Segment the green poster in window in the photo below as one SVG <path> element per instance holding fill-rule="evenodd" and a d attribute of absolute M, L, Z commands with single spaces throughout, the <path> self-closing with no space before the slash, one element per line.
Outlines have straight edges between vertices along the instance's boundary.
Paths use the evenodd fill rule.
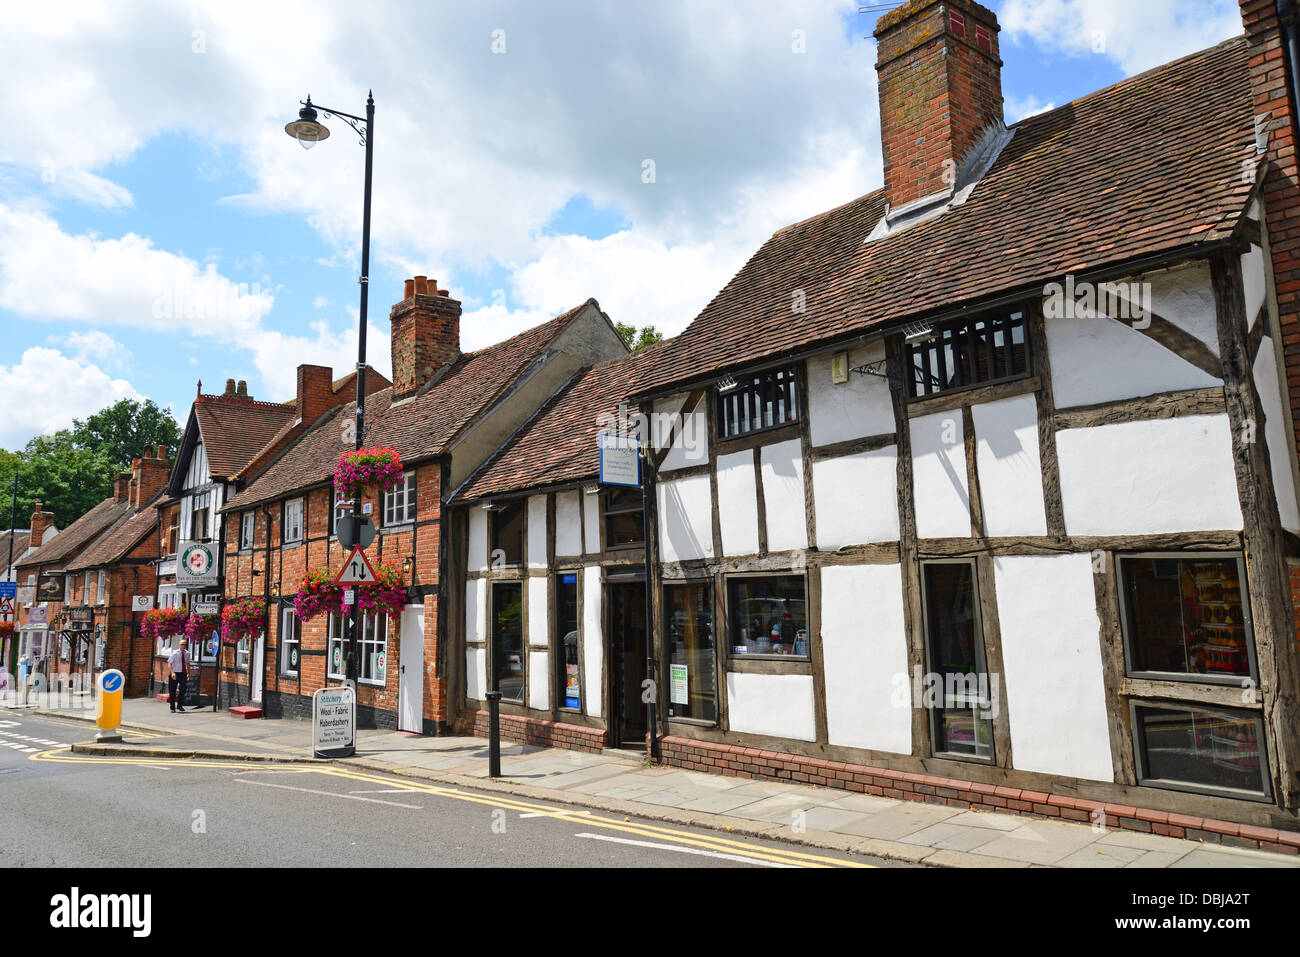
<path fill-rule="evenodd" d="M 689 704 L 688 687 L 688 666 L 684 664 L 671 664 L 670 669 L 670 701 L 675 704 Z"/>

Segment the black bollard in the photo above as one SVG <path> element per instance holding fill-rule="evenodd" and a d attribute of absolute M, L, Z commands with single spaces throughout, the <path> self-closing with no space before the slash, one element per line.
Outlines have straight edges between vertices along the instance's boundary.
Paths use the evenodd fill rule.
<path fill-rule="evenodd" d="M 499 716 L 499 703 L 503 693 L 499 691 L 488 691 L 485 696 L 488 702 L 489 720 L 489 777 L 494 778 L 500 777 L 500 739 Z"/>

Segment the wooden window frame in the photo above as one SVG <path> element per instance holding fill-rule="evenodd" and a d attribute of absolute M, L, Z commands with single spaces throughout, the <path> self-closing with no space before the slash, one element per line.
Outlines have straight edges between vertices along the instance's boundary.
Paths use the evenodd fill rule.
<path fill-rule="evenodd" d="M 1032 376 L 1035 364 L 1030 337 L 1030 308 L 1027 304 L 958 318 L 936 324 L 928 337 L 915 342 L 905 342 L 903 346 L 903 373 L 906 381 L 905 398 L 907 402 L 917 402 L 986 386 L 1018 381 Z M 946 384 L 939 382 L 939 373 L 947 369 L 946 352 L 953 354 L 953 381 Z M 975 355 L 979 350 L 984 353 L 988 374 L 981 379 Z M 922 390 L 919 378 L 923 375 L 940 383 Z M 1017 368 L 1016 345 L 1023 348 L 1023 368 Z M 1006 342 L 1001 347 L 994 342 L 999 332 Z M 1021 336 L 1020 344 L 1013 341 L 1017 329 Z M 966 349 L 958 355 L 958 350 L 963 344 Z M 917 356 L 925 356 L 918 366 Z"/>
<path fill-rule="evenodd" d="M 724 442 L 797 424 L 805 413 L 800 402 L 802 383 L 801 362 L 793 362 L 736 377 L 737 386 L 726 391 L 714 385 L 714 412 L 718 442 Z M 778 404 L 782 401 L 787 402 L 788 417 L 777 416 Z M 765 412 L 770 403 L 773 413 L 772 422 L 766 422 Z M 752 425 L 756 415 L 759 422 L 758 426 Z"/>

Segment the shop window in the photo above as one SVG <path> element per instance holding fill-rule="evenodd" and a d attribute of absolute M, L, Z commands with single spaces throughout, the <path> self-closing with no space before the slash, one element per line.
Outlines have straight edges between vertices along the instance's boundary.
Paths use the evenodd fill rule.
<path fill-rule="evenodd" d="M 1192 706 L 1134 703 L 1133 709 L 1139 784 L 1151 786 L 1268 798 L 1268 767 L 1264 747 L 1265 738 L 1261 717 L 1252 713 Z"/>
<path fill-rule="evenodd" d="M 303 537 L 303 518 L 304 504 L 302 499 L 296 499 L 285 503 L 283 514 L 283 524 L 282 541 L 286 544 L 300 542 Z"/>
<path fill-rule="evenodd" d="M 282 674 L 290 676 L 298 675 L 300 666 L 301 646 L 301 622 L 296 616 L 292 608 L 285 608 L 282 613 L 279 638 L 280 646 L 278 655 Z"/>
<path fill-rule="evenodd" d="M 397 487 L 384 493 L 383 502 L 383 526 L 390 526 L 413 522 L 416 516 L 416 471 L 405 472 L 402 481 Z"/>
<path fill-rule="evenodd" d="M 504 700 L 523 701 L 525 676 L 522 625 L 522 585 L 517 582 L 497 582 L 492 585 L 492 605 L 491 614 L 492 636 L 491 641 L 492 661 L 491 690 L 500 691 Z"/>
<path fill-rule="evenodd" d="M 386 684 L 387 616 L 372 613 L 360 616 L 358 642 L 358 680 L 362 683 L 380 685 Z M 343 679 L 346 675 L 346 658 L 347 652 L 346 629 L 349 620 L 332 614 L 329 621 L 328 677 Z"/>
<path fill-rule="evenodd" d="M 729 641 L 732 656 L 778 655 L 807 658 L 809 654 L 805 581 L 803 575 L 740 577 L 729 579 L 728 586 L 730 628 Z"/>
<path fill-rule="evenodd" d="M 1253 644 L 1244 595 L 1244 573 L 1240 556 L 1200 555 L 1123 557 L 1118 562 L 1122 585 L 1123 615 L 1129 673 L 1179 678 L 1190 676 L 1236 684 L 1253 674 Z"/>
<path fill-rule="evenodd" d="M 253 547 L 255 523 L 255 513 L 251 512 L 246 512 L 241 515 L 240 533 L 240 541 L 239 546 L 241 550 L 251 550 Z"/>
<path fill-rule="evenodd" d="M 1029 357 L 1026 341 L 1025 314 L 1023 309 L 971 319 L 965 318 L 936 326 L 927 337 L 905 344 L 905 365 L 908 375 L 909 397 L 919 398 L 957 391 L 975 386 L 1019 378 L 1029 374 Z"/>
<path fill-rule="evenodd" d="M 579 651 L 578 596 L 577 573 L 566 573 L 556 577 L 556 595 L 557 631 L 560 643 L 557 665 L 561 708 L 578 711 L 582 708 L 581 671 Z"/>
<path fill-rule="evenodd" d="M 669 683 L 668 716 L 716 722 L 718 717 L 717 702 L 717 662 L 713 628 L 713 591 L 711 583 L 668 585 L 664 587 L 664 612 L 667 631 L 668 677 Z"/>
<path fill-rule="evenodd" d="M 731 380 L 718 386 L 716 396 L 716 418 L 719 438 L 725 439 L 799 421 L 798 365 L 791 365 Z"/>
<path fill-rule="evenodd" d="M 524 507 L 523 502 L 512 502 L 493 509 L 490 513 L 491 535 L 491 568 L 497 568 L 503 565 L 518 564 L 522 562 L 522 554 Z"/>
<path fill-rule="evenodd" d="M 638 488 L 619 488 L 606 490 L 602 497 L 605 526 L 605 548 L 613 548 L 644 544 L 643 502 L 642 491 Z"/>
<path fill-rule="evenodd" d="M 927 697 L 923 704 L 931 711 L 935 753 L 985 759 L 993 758 L 992 704 L 981 625 L 978 615 L 978 598 L 974 563 L 969 561 L 922 563 L 922 585 L 929 674 L 926 681 Z"/>

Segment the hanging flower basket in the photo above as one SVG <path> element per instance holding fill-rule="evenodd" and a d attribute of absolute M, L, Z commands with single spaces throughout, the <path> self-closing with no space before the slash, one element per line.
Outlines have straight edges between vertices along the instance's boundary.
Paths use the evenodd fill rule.
<path fill-rule="evenodd" d="M 220 625 L 220 617 L 213 615 L 200 615 L 196 613 L 191 613 L 185 622 L 184 635 L 192 645 L 206 641 Z"/>
<path fill-rule="evenodd" d="M 353 499 L 364 488 L 374 486 L 382 493 L 400 484 L 403 472 L 402 461 L 394 448 L 376 447 L 344 453 L 340 458 L 334 474 L 336 497 L 342 500 Z"/>
<path fill-rule="evenodd" d="M 294 615 L 300 622 L 308 622 L 322 614 L 340 614 L 342 609 L 342 588 L 334 581 L 331 572 L 326 569 L 317 569 L 308 572 L 301 580 L 298 593 L 294 597 Z"/>
<path fill-rule="evenodd" d="M 347 615 L 351 609 L 343 603 L 343 587 L 334 582 L 334 573 L 326 568 L 309 571 L 301 580 L 299 590 L 294 599 L 294 614 L 301 622 L 307 622 L 322 614 Z M 382 564 L 375 567 L 377 582 L 356 586 L 358 608 L 364 613 L 380 612 L 389 617 L 397 617 L 406 603 L 406 590 L 402 582 L 400 571 L 392 565 Z"/>
<path fill-rule="evenodd" d="M 0 641 L 12 638 L 15 631 L 14 623 L 10 622 L 0 622 Z"/>
<path fill-rule="evenodd" d="M 146 613 L 141 624 L 141 634 L 145 637 L 155 641 L 185 633 L 187 623 L 189 616 L 189 610 L 182 608 L 155 608 Z"/>
<path fill-rule="evenodd" d="M 228 604 L 221 613 L 221 638 L 223 642 L 233 644 L 265 632 L 266 606 L 262 599 L 252 598 L 243 598 Z"/>

